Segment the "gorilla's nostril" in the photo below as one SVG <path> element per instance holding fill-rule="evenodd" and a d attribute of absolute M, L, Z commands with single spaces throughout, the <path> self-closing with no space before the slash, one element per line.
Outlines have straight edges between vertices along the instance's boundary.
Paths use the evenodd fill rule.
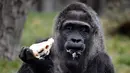
<path fill-rule="evenodd" d="M 81 40 L 82 39 L 77 39 L 77 42 L 80 42 Z"/>
<path fill-rule="evenodd" d="M 81 39 L 72 39 L 71 38 L 72 42 L 77 43 L 81 41 Z"/>
<path fill-rule="evenodd" d="M 77 40 L 75 39 L 70 39 L 74 42 Z"/>

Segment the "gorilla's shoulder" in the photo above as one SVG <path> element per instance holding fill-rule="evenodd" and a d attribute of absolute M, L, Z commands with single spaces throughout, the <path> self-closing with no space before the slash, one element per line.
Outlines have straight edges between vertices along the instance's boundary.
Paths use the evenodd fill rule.
<path fill-rule="evenodd" d="M 108 54 L 104 52 L 99 52 L 101 53 L 97 53 L 91 60 L 91 62 L 96 61 L 94 62 L 102 63 L 106 65 L 110 63 L 111 63 L 111 59 L 108 55 Z"/>

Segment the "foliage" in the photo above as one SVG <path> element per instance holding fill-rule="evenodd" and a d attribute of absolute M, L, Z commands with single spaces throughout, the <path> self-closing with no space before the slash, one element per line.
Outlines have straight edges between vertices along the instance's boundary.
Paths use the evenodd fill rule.
<path fill-rule="evenodd" d="M 57 13 L 40 13 L 33 12 L 29 13 L 29 14 L 27 18 L 27 20 L 25 24 L 23 34 L 21 40 L 21 44 L 25 46 L 28 46 L 35 42 L 35 41 L 39 39 L 43 39 L 49 36 L 51 36 L 53 20 L 56 14 Z"/>
<path fill-rule="evenodd" d="M 109 54 L 110 56 L 111 54 L 112 60 L 113 61 L 116 71 L 116 73 L 129 73 L 130 71 L 130 60 L 129 55 L 130 57 L 130 37 L 119 35 L 114 35 L 116 36 L 106 37 L 106 45 L 108 49 L 107 50 Z"/>
<path fill-rule="evenodd" d="M 16 73 L 17 72 L 19 67 L 20 67 L 20 64 L 23 63 L 18 60 L 12 61 L 4 60 L 0 60 L 0 73 Z"/>

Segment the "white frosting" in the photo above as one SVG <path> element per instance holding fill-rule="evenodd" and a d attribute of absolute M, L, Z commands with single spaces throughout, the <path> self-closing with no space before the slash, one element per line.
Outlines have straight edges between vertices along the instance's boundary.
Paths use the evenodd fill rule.
<path fill-rule="evenodd" d="M 73 59 L 74 58 L 76 57 L 76 53 L 74 52 L 72 55 Z"/>
<path fill-rule="evenodd" d="M 44 55 L 49 55 L 50 51 L 51 48 L 53 43 L 54 43 L 54 39 L 52 38 L 51 38 L 46 41 L 40 42 L 42 43 L 33 44 L 29 47 L 33 52 L 33 53 L 36 58 L 40 58 L 41 55 L 46 54 Z M 47 47 L 47 45 L 48 45 L 48 46 Z M 39 52 L 40 52 L 40 53 L 39 54 Z"/>

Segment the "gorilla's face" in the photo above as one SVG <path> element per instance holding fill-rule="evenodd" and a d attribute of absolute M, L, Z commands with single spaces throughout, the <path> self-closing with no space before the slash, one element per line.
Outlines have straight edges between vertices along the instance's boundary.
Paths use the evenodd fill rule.
<path fill-rule="evenodd" d="M 72 57 L 70 58 L 76 58 L 80 57 L 85 50 L 87 46 L 86 44 L 88 39 L 89 41 L 91 30 L 91 26 L 89 24 L 82 21 L 74 20 L 66 20 L 62 25 L 60 34 L 61 34 L 63 39 L 65 40 L 64 45 L 64 49 L 68 54 L 68 55 Z"/>
<path fill-rule="evenodd" d="M 64 46 L 64 48 L 68 54 L 69 52 L 70 56 L 71 54 L 73 58 L 75 58 L 81 55 L 82 55 L 82 53 L 86 50 L 84 49 L 88 46 L 86 46 L 86 42 L 84 42 L 88 40 L 86 39 L 89 39 L 90 35 L 89 36 L 90 32 L 90 28 L 91 28 L 87 23 L 80 21 L 72 20 L 68 20 L 64 22 L 62 28 L 61 26 L 62 34 L 63 35 L 65 35 L 62 37 L 65 37 L 65 41 L 66 39 Z"/>
<path fill-rule="evenodd" d="M 60 24 L 59 33 L 59 35 L 60 39 L 58 39 L 61 44 L 62 44 L 62 48 L 59 48 L 63 50 L 62 51 L 64 50 L 69 58 L 71 58 L 75 59 L 80 57 L 88 47 L 88 45 L 85 45 L 90 42 L 91 34 L 92 31 L 90 23 L 86 23 L 88 22 L 86 21 L 88 16 L 86 16 L 86 14 L 82 11 L 69 11 L 65 16 L 65 20 Z"/>

